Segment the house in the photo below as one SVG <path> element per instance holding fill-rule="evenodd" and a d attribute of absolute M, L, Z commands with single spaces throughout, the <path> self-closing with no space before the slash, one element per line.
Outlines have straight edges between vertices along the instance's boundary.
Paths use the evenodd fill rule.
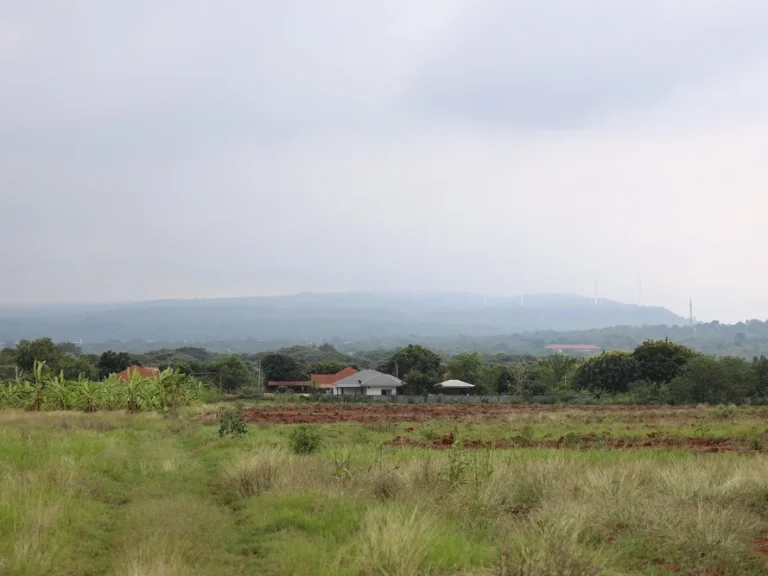
<path fill-rule="evenodd" d="M 402 381 L 393 376 L 373 370 L 363 370 L 333 383 L 333 394 L 347 396 L 388 396 L 397 394 L 397 389 L 402 385 Z"/>
<path fill-rule="evenodd" d="M 475 385 L 456 379 L 451 379 L 436 385 L 436 389 L 446 393 L 468 393 L 474 389 Z"/>
<path fill-rule="evenodd" d="M 355 368 L 347 367 L 342 370 L 334 374 L 311 374 L 311 381 L 314 382 L 316 388 L 327 390 L 333 390 L 333 384 L 358 372 Z"/>
<path fill-rule="evenodd" d="M 302 381 L 271 381 L 267 382 L 267 387 L 274 389 L 284 387 L 301 393 L 319 389 L 330 393 L 333 388 L 334 383 L 342 379 L 356 374 L 357 370 L 351 367 L 347 367 L 342 370 L 334 374 L 312 374 L 310 380 Z"/>
<path fill-rule="evenodd" d="M 158 368 L 150 367 L 144 367 L 136 365 L 133 365 L 116 374 L 118 380 L 126 381 L 130 380 L 131 376 L 134 372 L 137 372 L 141 378 L 152 378 L 160 375 L 160 371 Z"/>

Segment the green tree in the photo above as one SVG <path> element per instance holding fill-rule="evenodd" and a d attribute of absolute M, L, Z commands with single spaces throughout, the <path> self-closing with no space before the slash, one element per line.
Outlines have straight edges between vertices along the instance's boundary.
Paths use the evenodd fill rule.
<path fill-rule="evenodd" d="M 133 365 L 141 365 L 138 361 L 126 352 L 116 353 L 110 349 L 99 356 L 98 368 L 101 378 L 106 378 L 111 374 L 115 374 L 121 372 L 129 367 Z"/>
<path fill-rule="evenodd" d="M 61 360 L 60 369 L 63 373 L 65 379 L 70 380 L 99 380 L 99 369 L 85 357 L 81 356 L 66 356 Z"/>
<path fill-rule="evenodd" d="M 15 361 L 15 349 L 11 348 L 5 348 L 0 351 L 0 380 L 13 378 L 16 372 L 17 368 Z"/>
<path fill-rule="evenodd" d="M 574 389 L 601 389 L 611 392 L 626 392 L 630 383 L 637 381 L 639 374 L 638 364 L 632 353 L 620 351 L 609 351 L 589 358 L 580 364 L 574 375 Z"/>
<path fill-rule="evenodd" d="M 471 384 L 477 384 L 479 380 L 482 367 L 482 361 L 479 353 L 475 352 L 458 353 L 451 357 L 447 364 L 447 368 L 450 378 L 464 381 Z"/>
<path fill-rule="evenodd" d="M 647 340 L 633 351 L 633 356 L 637 362 L 639 373 L 639 378 L 645 380 L 656 383 L 668 383 L 681 374 L 685 366 L 697 354 L 687 347 L 664 340 Z"/>
<path fill-rule="evenodd" d="M 66 355 L 81 356 L 82 352 L 81 348 L 77 345 L 71 342 L 65 341 L 66 342 L 61 342 L 56 345 L 57 348 L 62 355 Z"/>
<path fill-rule="evenodd" d="M 481 367 L 476 391 L 480 394 L 489 395 L 502 394 L 507 392 L 513 380 L 509 367 L 500 363 L 495 363 L 490 365 Z"/>
<path fill-rule="evenodd" d="M 316 362 L 310 365 L 308 370 L 310 374 L 336 374 L 351 364 L 336 360 L 324 360 L 322 361 Z M 352 367 L 358 368 L 356 365 Z"/>
<path fill-rule="evenodd" d="M 243 360 L 237 356 L 231 355 L 220 359 L 214 362 L 213 366 L 215 374 L 214 378 L 216 386 L 220 386 L 222 391 L 231 392 L 244 387 L 252 386 L 255 381 L 254 375 Z"/>
<path fill-rule="evenodd" d="M 443 373 L 442 359 L 434 352 L 420 345 L 410 345 L 397 351 L 386 361 L 380 365 L 379 370 L 400 378 L 405 382 L 404 393 L 417 394 L 427 393 L 442 379 Z"/>
<path fill-rule="evenodd" d="M 669 386 L 671 399 L 679 404 L 690 403 L 706 403 L 713 404 L 742 401 L 755 385 L 756 376 L 750 365 L 743 358 L 727 357 L 717 359 L 710 356 L 700 355 L 690 360 L 685 367 L 681 375 L 674 379 Z"/>
<path fill-rule="evenodd" d="M 18 367 L 25 372 L 30 373 L 34 370 L 36 361 L 44 363 L 52 371 L 57 372 L 59 368 L 59 363 L 61 355 L 56 345 L 51 338 L 46 337 L 33 340 L 20 340 L 16 347 L 15 358 L 15 362 Z"/>
<path fill-rule="evenodd" d="M 304 364 L 292 357 L 281 353 L 271 353 L 264 356 L 261 361 L 262 370 L 265 377 L 266 381 L 305 381 L 309 379 L 309 375 Z"/>
<path fill-rule="evenodd" d="M 754 387 L 750 394 L 754 396 L 761 396 L 765 397 L 768 393 L 768 357 L 762 355 L 758 357 L 754 357 L 751 364 L 752 371 L 754 375 Z"/>

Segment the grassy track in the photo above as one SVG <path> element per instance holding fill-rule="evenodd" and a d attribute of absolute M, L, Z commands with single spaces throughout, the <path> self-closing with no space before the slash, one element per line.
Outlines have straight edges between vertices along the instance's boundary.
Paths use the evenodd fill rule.
<path fill-rule="evenodd" d="M 764 554 L 768 532 L 768 456 L 760 451 L 767 422 L 757 409 L 739 409 L 725 417 L 710 408 L 674 413 L 606 411 L 596 415 L 566 409 L 545 414 L 513 414 L 484 422 L 458 421 L 340 423 L 314 425 L 323 438 L 323 449 L 310 456 L 294 456 L 287 447 L 294 425 L 265 423 L 250 426 L 245 439 L 220 439 L 210 417 L 214 406 L 170 419 L 151 414 L 0 411 L 0 574 L 124 575 L 253 574 L 503 575 L 594 574 L 765 574 L 768 568 Z M 703 454 L 689 449 L 614 449 L 607 445 L 568 444 L 557 449 L 536 447 L 544 438 L 594 433 L 631 436 L 659 433 L 666 436 L 740 439 L 739 450 Z M 497 450 L 461 448 L 462 440 L 497 440 L 521 437 L 533 446 Z M 457 443 L 443 449 L 386 443 L 403 434 L 427 445 L 450 433 Z"/>

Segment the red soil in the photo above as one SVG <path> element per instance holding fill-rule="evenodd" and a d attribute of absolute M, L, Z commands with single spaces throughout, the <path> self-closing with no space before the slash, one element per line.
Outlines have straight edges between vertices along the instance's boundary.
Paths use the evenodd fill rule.
<path fill-rule="evenodd" d="M 248 422 L 299 423 L 372 422 L 380 421 L 397 422 L 414 422 L 430 420 L 485 420 L 496 419 L 515 414 L 537 412 L 577 411 L 585 413 L 622 412 L 640 412 L 662 414 L 669 416 L 685 414 L 694 410 L 690 408 L 675 408 L 656 406 L 569 406 L 565 407 L 553 405 L 463 404 L 388 404 L 348 405 L 313 403 L 305 404 L 279 405 L 268 407 L 254 407 L 243 410 L 242 417 Z"/>
<path fill-rule="evenodd" d="M 464 440 L 459 443 L 465 448 L 476 448 L 510 449 L 523 448 L 574 449 L 597 449 L 620 450 L 645 449 L 686 450 L 702 453 L 749 451 L 746 441 L 733 438 L 709 438 L 653 435 L 645 438 L 639 437 L 617 437 L 592 434 L 563 436 L 555 440 L 542 440 L 530 441 L 520 437 L 514 437 L 507 440 L 488 441 L 478 440 Z M 393 446 L 404 446 L 437 449 L 451 448 L 453 442 L 446 442 L 445 437 L 432 442 L 416 440 L 406 435 L 396 437 L 385 444 Z"/>

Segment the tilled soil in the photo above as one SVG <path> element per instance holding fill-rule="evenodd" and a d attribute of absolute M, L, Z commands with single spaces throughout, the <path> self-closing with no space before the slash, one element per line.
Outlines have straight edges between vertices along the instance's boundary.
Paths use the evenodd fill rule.
<path fill-rule="evenodd" d="M 618 437 L 607 434 L 571 434 L 554 439 L 530 440 L 518 436 L 505 440 L 490 441 L 467 439 L 459 441 L 462 447 L 480 449 L 484 448 L 503 449 L 532 448 L 561 449 L 596 449 L 619 450 L 646 449 L 681 450 L 703 453 L 728 452 L 758 452 L 750 448 L 748 440 L 744 438 L 713 438 L 664 435 L 658 433 L 645 435 L 647 437 Z M 407 435 L 396 437 L 384 444 L 393 446 L 428 448 L 441 450 L 451 448 L 455 441 L 452 435 L 444 435 L 439 440 L 429 441 L 416 440 Z"/>
<path fill-rule="evenodd" d="M 241 412 L 241 416 L 246 422 L 298 423 L 374 422 L 378 421 L 399 422 L 416 422 L 430 420 L 468 420 L 479 421 L 503 418 L 508 416 L 538 412 L 577 411 L 587 414 L 608 412 L 662 414 L 666 416 L 681 415 L 693 412 L 694 408 L 683 408 L 663 406 L 634 406 L 630 405 L 608 406 L 569 406 L 565 407 L 553 405 L 464 404 L 393 404 L 347 405 L 315 403 L 246 408 Z"/>

